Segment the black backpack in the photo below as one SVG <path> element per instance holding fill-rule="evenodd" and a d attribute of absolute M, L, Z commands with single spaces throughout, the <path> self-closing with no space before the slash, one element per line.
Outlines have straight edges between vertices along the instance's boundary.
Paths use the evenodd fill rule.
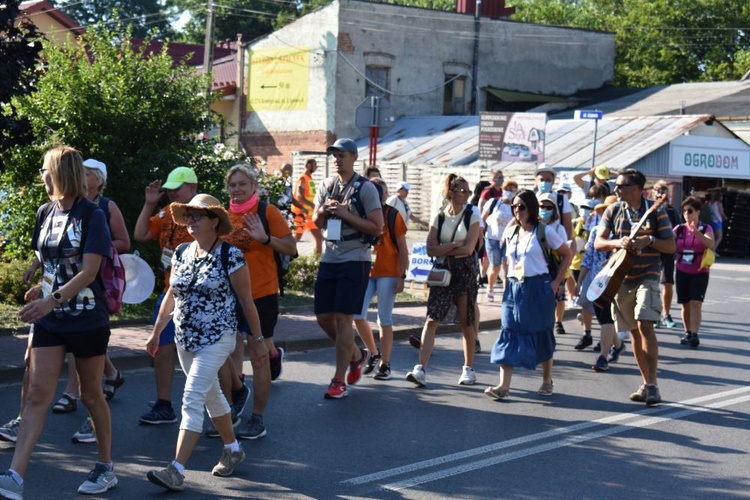
<path fill-rule="evenodd" d="M 355 173 L 359 177 L 354 181 L 352 194 L 350 200 L 361 218 L 367 218 L 367 214 L 363 203 L 360 196 L 360 188 L 367 182 L 371 182 L 366 178 Z M 361 232 L 357 232 L 347 236 L 343 236 L 341 241 L 346 241 L 358 239 L 365 244 L 371 246 L 377 242 L 379 236 L 367 234 Z M 323 185 L 326 190 L 326 196 L 331 193 L 335 181 L 335 177 L 330 177 L 325 180 Z"/>
<path fill-rule="evenodd" d="M 274 250 L 274 259 L 276 264 L 278 281 L 279 281 L 279 295 L 284 297 L 284 290 L 286 282 L 285 277 L 289 271 L 291 261 L 300 255 L 296 252 L 292 255 L 282 254 Z M 259 201 L 258 206 L 258 215 L 266 234 L 270 235 L 270 232 L 266 212 L 268 204 L 263 201 Z"/>

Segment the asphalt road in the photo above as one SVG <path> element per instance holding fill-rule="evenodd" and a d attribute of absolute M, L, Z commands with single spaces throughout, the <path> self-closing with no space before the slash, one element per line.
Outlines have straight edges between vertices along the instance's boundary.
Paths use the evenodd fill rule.
<path fill-rule="evenodd" d="M 480 333 L 485 352 L 477 357 L 478 385 L 470 387 L 456 386 L 462 362 L 459 334 L 440 337 L 428 371 L 428 388 L 416 389 L 402 378 L 416 361 L 416 351 L 404 342 L 397 345 L 393 361 L 394 379 L 386 383 L 364 378 L 345 400 L 323 400 L 323 393 L 332 374 L 333 349 L 288 353 L 283 378 L 274 384 L 266 416 L 267 438 L 242 443 L 249 457 L 232 478 L 214 478 L 209 472 L 220 456 L 221 445 L 217 439 L 202 438 L 188 466 L 187 491 L 177 494 L 166 492 L 145 480 L 147 470 L 164 465 L 174 451 L 177 426 L 140 427 L 136 420 L 154 394 L 150 370 L 128 371 L 127 381 L 112 402 L 114 438 L 113 454 L 120 483 L 105 498 L 509 498 L 597 498 L 750 498 L 750 373 L 748 369 L 747 264 L 720 265 L 712 271 L 699 350 L 679 346 L 679 330 L 660 330 L 660 383 L 664 404 L 650 408 L 629 401 L 626 396 L 641 383 L 630 349 L 606 374 L 589 369 L 596 356 L 590 349 L 582 353 L 573 349 L 578 337 L 574 320 L 565 324 L 570 334 L 559 337 L 554 372 L 556 394 L 547 398 L 536 395 L 541 371 L 517 370 L 510 399 L 495 403 L 481 394 L 485 386 L 496 383 L 497 371 L 486 353 L 497 332 Z M 70 443 L 70 437 L 84 417 L 82 407 L 75 414 L 50 415 L 27 475 L 26 499 L 72 498 L 95 458 L 95 446 Z M 15 414 L 18 384 L 0 387 L 0 419 L 5 422 Z M 8 467 L 13 449 L 0 449 L 0 468 Z M 176 400 L 185 378 L 178 372 L 175 389 Z"/>

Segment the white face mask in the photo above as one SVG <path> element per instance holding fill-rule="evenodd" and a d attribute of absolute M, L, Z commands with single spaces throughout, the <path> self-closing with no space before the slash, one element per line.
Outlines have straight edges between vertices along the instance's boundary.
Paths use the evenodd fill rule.
<path fill-rule="evenodd" d="M 514 193 L 508 190 L 503 190 L 502 197 L 506 199 L 512 199 L 514 195 Z"/>

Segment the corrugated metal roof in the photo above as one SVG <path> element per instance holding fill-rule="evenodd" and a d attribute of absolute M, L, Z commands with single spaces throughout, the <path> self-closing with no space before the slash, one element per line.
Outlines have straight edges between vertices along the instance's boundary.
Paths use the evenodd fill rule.
<path fill-rule="evenodd" d="M 474 164 L 484 164 L 492 168 L 521 168 L 533 165 L 527 162 L 490 162 L 478 160 L 478 146 L 479 120 L 477 116 L 439 116 L 435 117 L 412 117 L 399 119 L 394 126 L 378 143 L 378 161 L 391 163 L 424 164 L 459 166 Z M 617 169 L 625 168 L 708 120 L 710 115 L 677 115 L 672 116 L 622 117 L 608 117 L 598 122 L 596 162 Z M 556 166 L 578 168 L 588 168 L 591 164 L 594 122 L 589 120 L 570 120 L 548 120 L 546 131 L 545 163 Z M 360 147 L 360 158 L 367 158 L 369 154 L 369 144 L 367 139 L 362 139 L 357 143 Z M 718 121 L 713 126 L 725 128 Z"/>

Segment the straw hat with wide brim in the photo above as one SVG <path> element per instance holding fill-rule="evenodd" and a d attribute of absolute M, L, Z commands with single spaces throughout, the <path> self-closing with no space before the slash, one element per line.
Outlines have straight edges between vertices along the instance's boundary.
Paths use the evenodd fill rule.
<path fill-rule="evenodd" d="M 232 228 L 231 222 L 228 213 L 215 197 L 207 194 L 196 194 L 187 204 L 173 203 L 172 208 L 172 214 L 175 223 L 179 225 L 188 225 L 184 218 L 187 209 L 197 209 L 210 212 L 217 216 L 220 222 L 217 228 L 217 236 L 225 235 L 231 232 Z"/>
<path fill-rule="evenodd" d="M 617 196 L 615 195 L 611 195 L 606 197 L 603 203 L 599 204 L 594 207 L 594 209 L 598 211 L 600 210 L 604 210 L 611 205 L 617 201 Z"/>

